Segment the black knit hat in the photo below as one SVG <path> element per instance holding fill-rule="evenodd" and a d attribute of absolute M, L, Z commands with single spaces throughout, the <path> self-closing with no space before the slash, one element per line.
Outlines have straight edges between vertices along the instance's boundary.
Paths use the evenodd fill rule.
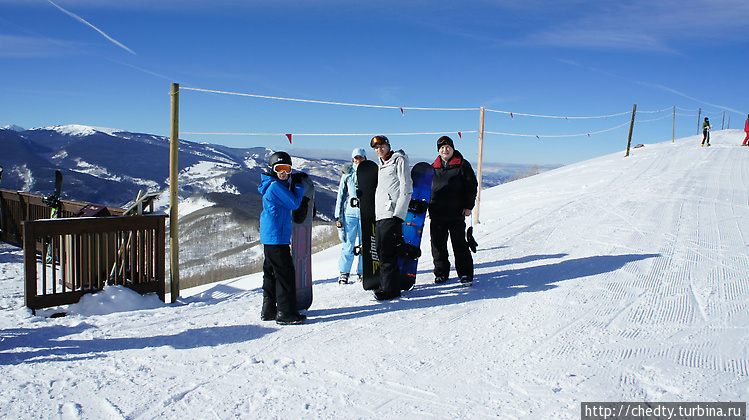
<path fill-rule="evenodd" d="M 450 137 L 446 136 L 443 136 L 438 139 L 437 143 L 437 147 L 438 151 L 443 145 L 448 145 L 454 149 L 454 145 L 453 141 Z"/>

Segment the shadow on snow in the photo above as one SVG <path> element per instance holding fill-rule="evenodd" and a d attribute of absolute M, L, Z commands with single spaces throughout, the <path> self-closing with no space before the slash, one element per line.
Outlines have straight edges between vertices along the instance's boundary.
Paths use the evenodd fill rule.
<path fill-rule="evenodd" d="M 568 254 L 551 254 L 530 256 L 509 260 L 477 264 L 476 268 L 495 268 L 499 270 L 475 276 L 474 283 L 472 287 L 461 287 L 453 281 L 445 284 L 421 284 L 411 291 L 404 292 L 405 299 L 359 306 L 329 309 L 309 310 L 310 323 L 334 321 L 364 317 L 386 312 L 459 304 L 470 301 L 508 298 L 522 293 L 546 291 L 555 288 L 557 282 L 601 274 L 618 270 L 628 263 L 661 256 L 658 254 L 631 254 L 596 256 L 580 258 L 522 268 L 502 270 L 500 268 L 511 264 L 524 263 L 564 257 Z"/>
<path fill-rule="evenodd" d="M 81 333 L 87 330 L 97 330 L 96 325 L 82 323 L 75 326 L 52 325 L 39 328 L 23 328 L 3 330 L 0 334 L 0 366 L 27 363 L 84 360 L 106 357 L 108 352 L 149 348 L 170 347 L 176 349 L 191 349 L 244 342 L 259 338 L 277 329 L 250 325 L 215 326 L 185 330 L 174 334 L 113 338 L 102 337 L 87 339 L 67 339 L 66 337 Z"/>

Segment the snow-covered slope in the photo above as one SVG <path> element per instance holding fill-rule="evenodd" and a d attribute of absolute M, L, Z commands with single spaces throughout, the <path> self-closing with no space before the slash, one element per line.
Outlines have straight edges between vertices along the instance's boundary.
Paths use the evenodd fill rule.
<path fill-rule="evenodd" d="M 738 147 L 744 136 L 737 129 L 713 133 L 713 147 L 700 148 L 698 136 L 645 146 L 624 159 L 624 152 L 572 165 L 484 191 L 476 233 L 480 248 L 475 257 L 476 280 L 472 288 L 460 288 L 454 279 L 443 285 L 433 285 L 427 238 L 415 289 L 394 302 L 378 303 L 359 284 L 337 285 L 338 246 L 314 255 L 315 296 L 307 325 L 283 327 L 259 320 L 261 275 L 253 275 L 184 291 L 178 305 L 155 304 L 152 298 L 134 297 L 114 287 L 70 307 L 67 318 L 32 316 L 23 308 L 21 254 L 9 248 L 0 248 L 0 416 L 12 418 L 479 418 L 577 419 L 583 401 L 746 401 L 749 397 L 749 180 L 749 148 Z"/>

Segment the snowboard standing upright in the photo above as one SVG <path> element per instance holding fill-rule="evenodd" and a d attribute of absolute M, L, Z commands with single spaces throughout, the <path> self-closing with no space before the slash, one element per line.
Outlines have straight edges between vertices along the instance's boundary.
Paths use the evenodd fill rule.
<path fill-rule="evenodd" d="M 51 208 L 50 220 L 58 218 L 61 207 L 60 197 L 63 178 L 62 174 L 60 170 L 56 170 L 55 175 L 54 193 L 43 200 L 46 205 Z M 51 241 L 52 237 L 47 237 L 46 244 L 45 260 L 48 264 L 53 262 L 53 253 Z"/>
<path fill-rule="evenodd" d="M 403 232 L 405 248 L 397 260 L 400 272 L 401 290 L 411 290 L 415 284 L 418 262 L 420 254 L 420 246 L 426 215 L 431 194 L 431 188 L 433 176 L 433 168 L 429 163 L 422 162 L 415 164 L 411 171 L 413 191 L 406 219 L 403 224 Z"/>
<path fill-rule="evenodd" d="M 299 209 L 292 211 L 292 236 L 291 240 L 292 254 L 295 272 L 297 310 L 306 310 L 311 306 L 313 295 L 312 289 L 311 254 L 312 221 L 314 216 L 315 194 L 314 182 L 308 177 L 302 179 L 302 182 L 305 186 L 305 192 L 302 204 Z"/>
<path fill-rule="evenodd" d="M 4 230 L 4 225 L 3 210 L 3 206 L 2 197 L 0 197 L 0 232 Z M 3 172 L 3 168 L 1 165 L 0 167 L 0 182 L 2 179 Z"/>
<path fill-rule="evenodd" d="M 357 194 L 360 211 L 361 235 L 362 244 L 360 250 L 362 257 L 362 285 L 365 290 L 371 290 L 378 289 L 380 285 L 379 264 L 378 251 L 377 253 L 375 230 L 375 192 L 377 185 L 379 167 L 374 161 L 366 160 L 358 164 L 357 171 L 358 187 Z"/>

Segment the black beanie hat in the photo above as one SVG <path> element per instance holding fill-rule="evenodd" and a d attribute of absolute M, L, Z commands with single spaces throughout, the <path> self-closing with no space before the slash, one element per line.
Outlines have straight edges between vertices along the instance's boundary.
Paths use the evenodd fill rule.
<path fill-rule="evenodd" d="M 438 151 L 443 145 L 448 145 L 454 149 L 454 145 L 453 141 L 450 137 L 446 136 L 443 136 L 438 139 L 437 143 L 437 147 Z"/>

